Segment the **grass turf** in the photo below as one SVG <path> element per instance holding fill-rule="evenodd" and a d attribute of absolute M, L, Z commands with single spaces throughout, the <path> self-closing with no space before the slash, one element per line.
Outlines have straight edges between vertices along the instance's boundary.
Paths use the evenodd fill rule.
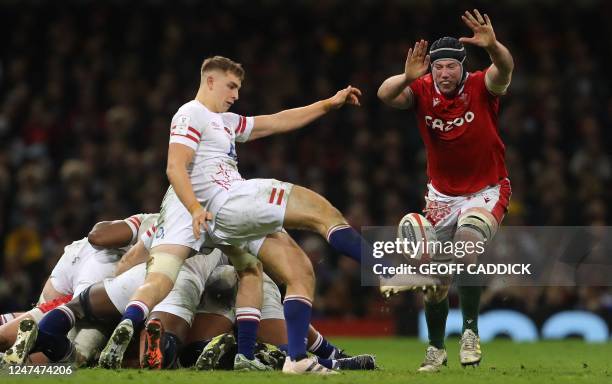
<path fill-rule="evenodd" d="M 1 383 L 54 382 L 88 384 L 124 382 L 128 383 L 165 384 L 200 383 L 221 384 L 288 383 L 295 384 L 319 381 L 329 384 L 338 383 L 350 384 L 369 383 L 408 383 L 412 384 L 425 383 L 447 384 L 454 383 L 487 384 L 506 383 L 612 383 L 612 343 L 600 344 L 589 344 L 579 341 L 551 341 L 528 344 L 519 344 L 508 341 L 497 341 L 483 345 L 483 360 L 479 368 L 462 368 L 458 361 L 458 339 L 448 340 L 449 365 L 438 374 L 420 374 L 414 373 L 424 355 L 425 345 L 413 339 L 389 339 L 334 339 L 334 343 L 352 353 L 374 353 L 381 367 L 379 371 L 361 372 L 344 372 L 333 377 L 289 376 L 279 373 L 197 372 L 185 369 L 170 371 L 148 371 L 134 370 L 108 371 L 97 369 L 82 369 L 70 376 L 59 377 L 41 376 L 20 377 L 3 375 L 0 379 Z"/>

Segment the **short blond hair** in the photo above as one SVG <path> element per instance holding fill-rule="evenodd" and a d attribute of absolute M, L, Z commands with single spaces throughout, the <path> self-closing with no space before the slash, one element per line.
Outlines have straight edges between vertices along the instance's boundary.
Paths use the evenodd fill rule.
<path fill-rule="evenodd" d="M 235 75 L 242 81 L 244 78 L 245 72 L 241 64 L 234 61 L 228 58 L 221 56 L 214 56 L 205 59 L 201 67 L 201 76 L 208 71 L 216 70 L 220 70 L 224 72 L 229 72 Z"/>

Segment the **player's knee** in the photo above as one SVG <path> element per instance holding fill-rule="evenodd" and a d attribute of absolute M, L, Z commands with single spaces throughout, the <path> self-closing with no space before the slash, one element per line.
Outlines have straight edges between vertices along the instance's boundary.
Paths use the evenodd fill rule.
<path fill-rule="evenodd" d="M 159 252 L 155 252 L 151 254 L 147 264 L 147 281 L 150 281 L 151 274 L 155 273 L 168 278 L 172 286 L 176 281 L 177 277 L 181 267 L 183 265 L 184 259 L 171 253 Z"/>
<path fill-rule="evenodd" d="M 438 303 L 445 299 L 447 297 L 449 290 L 450 286 L 446 285 L 439 285 L 441 286 L 437 286 L 435 290 L 431 289 L 426 292 L 424 296 L 425 302 L 430 303 Z"/>
<path fill-rule="evenodd" d="M 480 241 L 487 241 L 493 238 L 497 230 L 498 224 L 496 220 L 492 214 L 484 209 L 480 208 L 473 208 L 465 211 L 458 219 L 455 240 L 463 240 L 471 238 Z"/>
<path fill-rule="evenodd" d="M 326 206 L 319 211 L 315 223 L 316 227 L 316 231 L 324 236 L 326 235 L 330 228 L 342 224 L 346 224 L 347 221 L 339 210 L 329 203 L 327 203 Z"/>

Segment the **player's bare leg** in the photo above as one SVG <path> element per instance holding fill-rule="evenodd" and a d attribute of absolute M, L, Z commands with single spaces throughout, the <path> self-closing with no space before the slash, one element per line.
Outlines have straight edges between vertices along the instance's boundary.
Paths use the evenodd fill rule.
<path fill-rule="evenodd" d="M 160 245 L 152 248 L 147 265 L 147 275 L 144 282 L 132 296 L 127 306 L 122 319 L 115 329 L 100 356 L 99 363 L 100 367 L 115 369 L 121 366 L 123 356 L 134 334 L 134 329 L 140 327 L 148 316 L 150 308 L 152 308 L 164 299 L 172 289 L 184 260 L 188 258 L 193 252 L 191 248 L 180 245 Z"/>
<path fill-rule="evenodd" d="M 482 288 L 476 284 L 468 282 L 463 283 L 459 280 L 458 285 L 458 289 L 463 320 L 463 325 L 462 336 L 460 344 L 460 362 L 464 367 L 468 365 L 476 366 L 480 363 L 482 355 L 478 333 L 478 320 L 480 300 Z M 458 220 L 458 226 L 453 240 L 477 244 L 478 242 L 485 243 L 490 240 L 494 236 L 498 226 L 497 220 L 490 212 L 483 208 L 471 208 L 462 213 Z M 467 253 L 464 257 L 458 259 L 458 261 L 467 264 L 473 264 L 477 263 L 479 254 L 475 251 Z"/>
<path fill-rule="evenodd" d="M 260 261 L 254 256 L 232 247 L 221 247 L 222 250 L 229 258 L 239 276 L 238 292 L 236 298 L 236 322 L 238 330 L 237 336 L 238 352 L 235 358 L 234 369 L 243 371 L 252 370 L 268 370 L 270 369 L 255 358 L 254 353 L 257 332 L 261 316 L 261 307 L 263 299 L 263 268 Z"/>
<path fill-rule="evenodd" d="M 288 346 L 289 356 L 285 361 L 283 372 L 288 373 L 305 373 L 328 374 L 335 372 L 320 365 L 313 359 L 307 357 L 306 342 L 311 316 L 311 305 L 314 295 L 315 278 L 311 262 L 307 256 L 289 235 L 283 231 L 267 236 L 260 250 L 259 257 L 266 268 L 267 273 L 271 275 L 277 281 L 285 283 L 287 288 L 283 305 L 287 329 Z M 308 191 L 300 187 L 298 190 Z M 292 209 L 297 209 L 295 203 Z"/>
<path fill-rule="evenodd" d="M 306 188 L 295 185 L 292 189 L 289 197 L 286 209 L 283 226 L 288 229 L 302 229 L 312 231 L 318 233 L 326 239 L 333 248 L 360 263 L 361 259 L 362 246 L 367 246 L 367 243 L 362 239 L 361 235 L 350 226 L 342 214 L 330 202 L 320 195 Z"/>

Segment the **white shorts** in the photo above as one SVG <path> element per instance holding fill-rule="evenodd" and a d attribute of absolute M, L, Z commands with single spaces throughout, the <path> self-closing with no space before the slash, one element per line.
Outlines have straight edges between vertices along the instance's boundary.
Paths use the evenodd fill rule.
<path fill-rule="evenodd" d="M 196 240 L 193 234 L 192 216 L 187 209 L 182 203 L 172 188 L 169 188 L 162 202 L 158 219 L 156 224 L 155 234 L 152 240 L 151 248 L 164 244 L 177 245 L 182 245 L 191 248 L 197 252 L 199 252 L 207 238 L 206 232 L 201 232 L 200 240 Z"/>
<path fill-rule="evenodd" d="M 426 206 L 424 210 L 425 216 L 435 227 L 438 241 L 445 242 L 453 239 L 456 229 L 458 219 L 462 213 L 471 208 L 483 208 L 492 213 L 499 225 L 500 224 L 506 212 L 508 206 L 511 193 L 510 183 L 508 179 L 504 179 L 497 184 L 472 194 L 463 196 L 448 196 L 439 192 L 430 184 L 428 184 L 428 192 L 425 198 L 426 202 Z"/>
<path fill-rule="evenodd" d="M 228 265 L 217 266 L 210 276 L 206 283 L 205 291 L 199 306 L 196 311 L 198 313 L 207 313 L 220 315 L 225 317 L 233 323 L 235 322 L 235 301 L 238 284 L 238 277 L 233 267 Z M 277 286 L 268 275 L 264 273 L 263 290 L 263 300 L 261 314 L 261 320 L 270 319 L 284 319 L 284 315 L 280 292 Z"/>
<path fill-rule="evenodd" d="M 282 230 L 287 203 L 293 184 L 279 181 L 274 179 L 252 179 L 250 180 L 234 181 L 229 189 L 227 200 L 221 205 L 217 211 L 213 211 L 213 220 L 210 230 L 212 241 L 216 244 L 230 244 L 246 250 L 246 244 L 252 241 L 259 240 L 270 234 L 278 232 Z"/>
<path fill-rule="evenodd" d="M 56 291 L 66 295 L 70 294 L 76 296 L 86 288 L 91 285 L 101 281 L 106 278 L 114 275 L 116 267 L 116 258 L 109 257 L 107 250 L 96 250 L 85 238 L 74 242 L 64 248 L 64 252 L 51 273 L 49 280 Z"/>
<path fill-rule="evenodd" d="M 191 248 L 198 252 L 206 248 L 214 248 L 216 244 L 223 245 L 232 244 L 253 255 L 257 256 L 266 235 L 280 231 L 282 227 L 287 200 L 292 184 L 284 183 L 275 180 L 255 179 L 246 181 L 234 181 L 229 191 L 229 196 L 224 204 L 216 211 L 211 211 L 214 219 L 209 224 L 211 232 L 202 231 L 200 239 L 196 240 L 193 234 L 191 215 L 176 195 L 173 190 L 169 190 L 162 203 L 161 210 L 151 248 L 164 244 L 177 244 Z M 274 204 L 264 204 L 252 198 L 267 189 L 283 192 L 275 192 Z M 272 193 L 268 192 L 268 201 Z M 243 224 L 239 224 L 244 220 L 248 221 Z"/>
<path fill-rule="evenodd" d="M 166 312 L 182 318 L 191 326 L 195 311 L 198 306 L 206 282 L 213 271 L 224 259 L 221 252 L 217 250 L 209 255 L 198 254 L 186 260 L 180 270 L 173 288 L 165 298 L 150 311 L 152 312 Z M 142 263 L 132 268 L 114 279 L 106 279 L 104 283 L 105 289 L 111 301 L 120 313 L 123 313 L 134 291 L 144 282 L 146 274 L 146 264 Z"/>

